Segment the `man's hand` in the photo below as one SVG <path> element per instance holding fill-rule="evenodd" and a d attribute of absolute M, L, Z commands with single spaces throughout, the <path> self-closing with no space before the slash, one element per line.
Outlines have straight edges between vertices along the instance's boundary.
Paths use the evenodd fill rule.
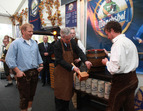
<path fill-rule="evenodd" d="M 73 70 L 77 73 L 79 73 L 79 71 L 80 71 L 78 67 L 74 66 Z"/>
<path fill-rule="evenodd" d="M 44 68 L 42 67 L 40 67 L 36 70 L 39 72 Z"/>
<path fill-rule="evenodd" d="M 19 77 L 27 76 L 25 74 L 25 73 L 18 69 L 20 68 L 16 67 L 13 69 L 16 73 L 16 76 Z"/>
<path fill-rule="evenodd" d="M 17 77 L 21 77 L 26 76 L 25 73 L 19 70 L 16 74 Z"/>
<path fill-rule="evenodd" d="M 90 61 L 86 61 L 85 63 L 88 69 L 90 69 L 92 65 L 92 63 Z"/>
<path fill-rule="evenodd" d="M 47 51 L 46 53 L 45 51 L 44 56 L 48 56 L 49 55 Z"/>
<path fill-rule="evenodd" d="M 5 62 L 5 60 L 4 59 L 0 59 L 0 61 Z"/>
<path fill-rule="evenodd" d="M 102 60 L 102 64 L 105 65 L 107 65 L 105 64 L 109 61 L 107 60 L 109 59 L 105 58 L 103 59 Z"/>

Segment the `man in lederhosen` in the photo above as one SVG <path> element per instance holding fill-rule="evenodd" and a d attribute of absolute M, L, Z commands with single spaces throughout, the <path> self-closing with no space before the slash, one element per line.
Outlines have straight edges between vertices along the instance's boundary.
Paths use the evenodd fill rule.
<path fill-rule="evenodd" d="M 135 71 L 138 66 L 138 53 L 136 47 L 132 41 L 125 36 L 125 34 L 121 34 L 122 30 L 121 26 L 118 22 L 114 21 L 109 21 L 105 26 L 104 30 L 108 37 L 113 43 L 112 47 L 111 48 L 110 60 L 108 62 L 108 59 L 106 58 L 102 60 L 102 63 L 106 65 L 108 70 L 113 76 L 111 88 L 108 105 L 106 111 L 119 111 L 122 107 L 124 110 L 125 111 L 135 111 L 134 108 L 134 94 L 136 89 L 138 85 L 138 80 L 136 75 L 136 71 Z M 109 55 L 106 50 L 104 51 Z"/>
<path fill-rule="evenodd" d="M 20 100 L 20 107 L 21 111 L 31 111 L 32 109 L 32 105 L 38 81 L 38 76 L 39 72 L 43 69 L 43 63 L 38 47 L 37 43 L 32 39 L 33 31 L 34 26 L 32 24 L 26 23 L 21 26 L 21 31 L 22 37 L 12 42 L 8 50 L 6 57 L 6 62 L 10 69 L 12 69 L 16 72 L 17 80 L 17 84 L 19 92 Z"/>
<path fill-rule="evenodd" d="M 55 73 L 54 71 L 55 76 L 55 80 L 54 89 L 55 99 L 56 111 L 69 111 L 69 102 L 73 95 L 73 75 L 74 71 L 76 72 L 80 69 L 71 65 L 71 64 L 74 60 L 73 59 L 73 52 L 77 54 L 86 65 L 89 70 L 92 64 L 90 63 L 92 62 L 87 61 L 86 57 L 82 51 L 77 45 L 74 40 L 71 40 L 70 29 L 68 28 L 64 28 L 60 30 L 61 38 L 59 41 L 58 40 L 54 46 L 54 51 L 56 60 L 55 61 Z"/>

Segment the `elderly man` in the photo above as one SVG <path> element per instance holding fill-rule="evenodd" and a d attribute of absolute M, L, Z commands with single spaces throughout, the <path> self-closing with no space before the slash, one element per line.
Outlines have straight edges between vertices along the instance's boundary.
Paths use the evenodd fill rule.
<path fill-rule="evenodd" d="M 74 40 L 71 40 L 70 28 L 64 28 L 60 30 L 61 38 L 61 39 L 55 43 L 54 47 L 55 57 L 56 58 L 55 63 L 55 73 L 54 71 L 55 77 L 55 86 L 54 91 L 55 97 L 56 111 L 69 111 L 69 102 L 73 95 L 73 71 L 78 72 L 79 68 L 77 67 L 72 66 L 71 64 L 74 60 L 73 55 L 73 53 L 76 53 L 86 65 L 89 70 L 92 64 L 90 63 L 92 62 L 87 61 L 86 57 L 82 51 L 77 45 Z"/>
<path fill-rule="evenodd" d="M 106 111 L 119 111 L 121 107 L 122 109 L 123 107 L 124 111 L 135 111 L 134 108 L 134 94 L 138 84 L 138 80 L 136 75 L 136 71 L 135 71 L 138 66 L 138 53 L 136 47 L 133 42 L 129 39 L 123 34 L 121 34 L 122 30 L 121 26 L 118 22 L 114 21 L 109 21 L 105 26 L 104 30 L 108 37 L 113 43 L 111 50 L 110 60 L 108 62 L 108 59 L 106 58 L 102 60 L 102 63 L 106 65 L 108 70 L 113 76 L 110 94 L 109 99 L 108 106 Z M 106 49 L 105 52 L 107 53 Z"/>
<path fill-rule="evenodd" d="M 21 111 L 31 111 L 32 109 L 32 103 L 35 93 L 37 85 L 38 79 L 38 74 L 43 68 L 43 62 L 39 52 L 37 43 L 33 40 L 31 38 L 33 34 L 33 25 L 31 24 L 25 23 L 27 24 L 23 24 L 21 27 L 22 38 L 17 39 L 11 43 L 11 44 L 7 53 L 6 58 L 6 62 L 10 69 L 12 69 L 16 72 L 17 78 L 17 84 L 20 96 L 20 105 Z"/>
<path fill-rule="evenodd" d="M 48 36 L 44 35 L 43 38 L 43 42 L 39 44 L 38 45 L 39 49 L 43 62 L 43 66 L 44 66 L 42 71 L 41 72 L 43 85 L 41 86 L 45 86 L 46 80 L 46 76 L 47 78 L 47 83 L 50 84 L 50 77 L 49 68 L 49 64 L 51 61 L 51 55 L 53 52 L 53 51 L 52 47 L 50 43 L 48 43 Z"/>

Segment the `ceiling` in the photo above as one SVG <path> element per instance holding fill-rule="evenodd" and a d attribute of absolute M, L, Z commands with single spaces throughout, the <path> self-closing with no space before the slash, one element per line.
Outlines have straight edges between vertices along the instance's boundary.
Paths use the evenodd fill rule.
<path fill-rule="evenodd" d="M 21 12 L 22 10 L 23 9 L 28 8 L 28 0 L 0 0 L 0 16 L 10 17 L 11 16 L 17 12 Z M 61 35 L 59 34 L 60 32 L 60 28 L 58 27 L 52 27 L 50 28 L 38 31 L 34 31 L 34 34 L 40 34 L 44 35 L 42 34 L 48 35 L 52 35 L 51 31 L 52 33 L 55 29 L 57 31 L 57 35 Z"/>
<path fill-rule="evenodd" d="M 0 16 L 10 16 L 14 14 L 19 11 L 20 11 L 20 10 L 23 6 L 25 3 L 26 2 L 28 2 L 28 0 L 0 0 Z M 27 5 L 25 8 L 28 7 Z"/>

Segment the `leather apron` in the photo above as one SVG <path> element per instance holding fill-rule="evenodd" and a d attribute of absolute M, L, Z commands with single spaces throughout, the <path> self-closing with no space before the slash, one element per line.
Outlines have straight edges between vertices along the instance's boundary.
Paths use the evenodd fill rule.
<path fill-rule="evenodd" d="M 55 68 L 54 74 L 55 78 L 54 77 L 55 82 L 54 87 L 54 92 L 55 96 L 57 99 L 61 99 L 67 101 L 68 101 L 72 98 L 73 94 L 73 71 L 70 71 L 70 72 L 60 65 L 58 64 Z M 73 51 L 71 46 L 71 42 L 70 45 L 70 51 L 65 51 L 64 48 L 62 41 L 61 41 L 63 53 L 63 59 L 70 64 L 73 62 Z"/>

